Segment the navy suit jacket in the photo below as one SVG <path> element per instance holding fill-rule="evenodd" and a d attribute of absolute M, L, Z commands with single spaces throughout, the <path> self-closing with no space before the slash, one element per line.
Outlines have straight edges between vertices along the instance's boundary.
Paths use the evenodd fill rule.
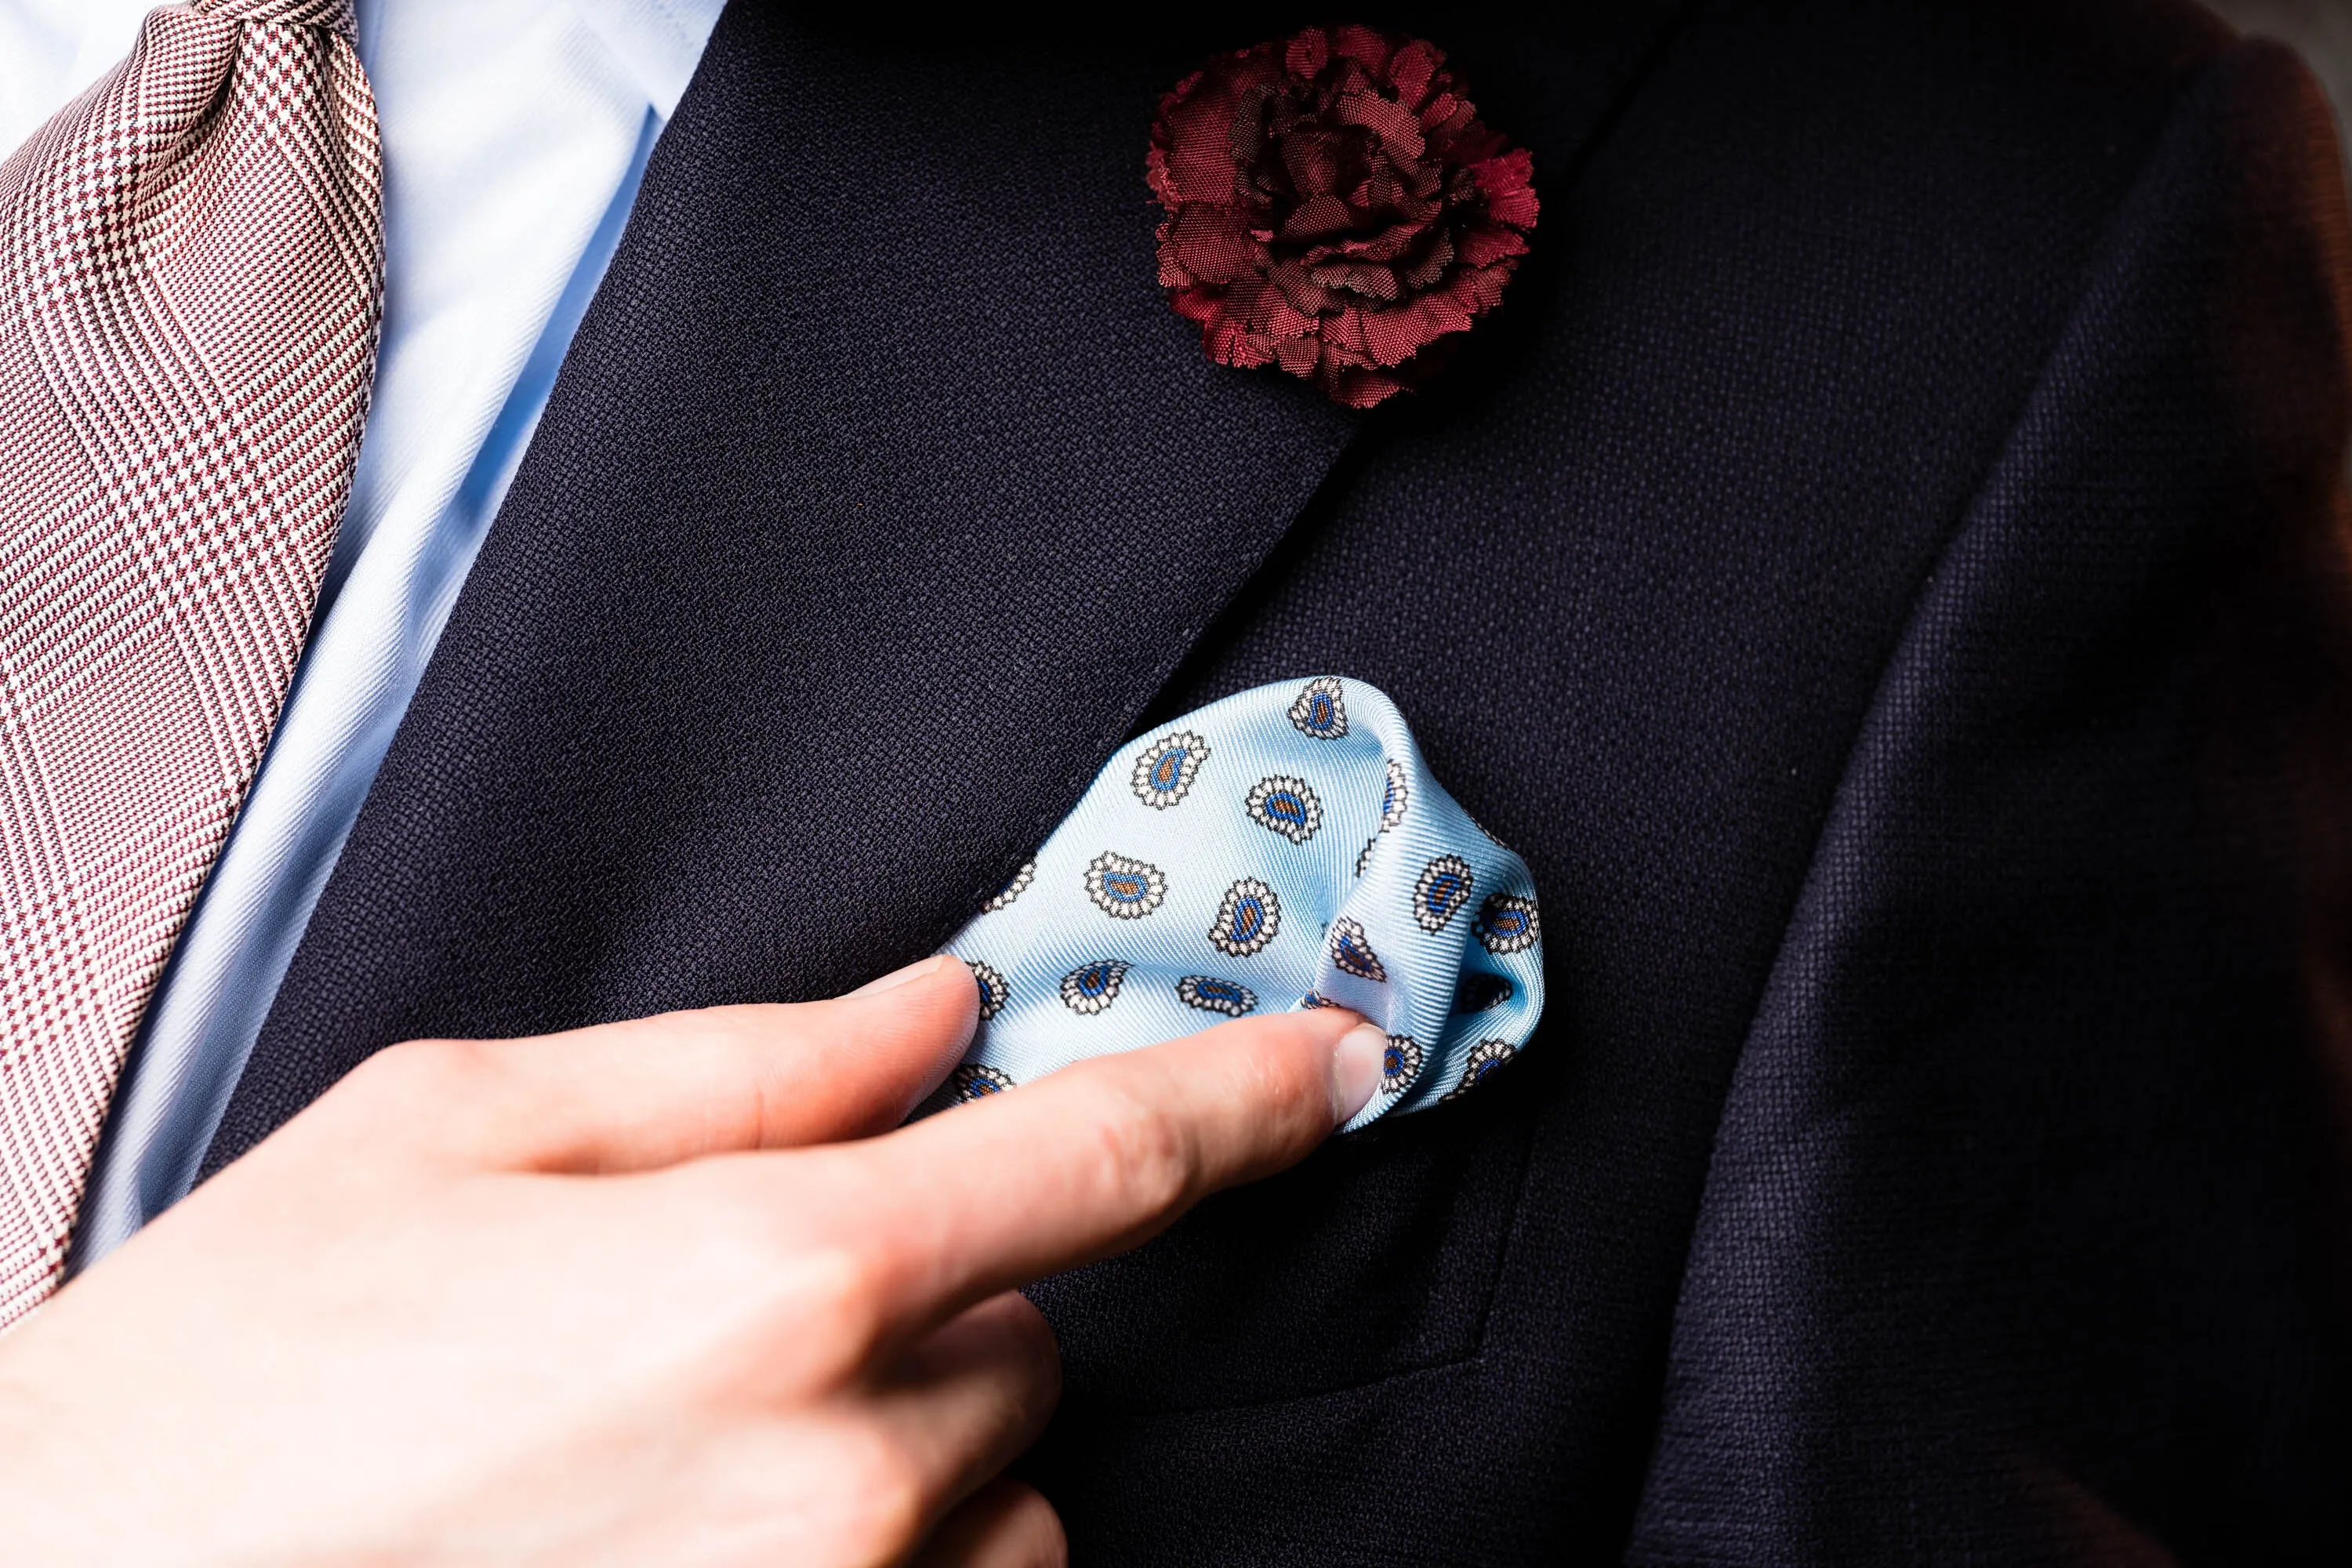
<path fill-rule="evenodd" d="M 1287 1176 L 1218 1199 L 1141 1251 L 1037 1287 L 1067 1361 L 1066 1405 L 1026 1468 L 1064 1513 L 1080 1563 L 1160 1564 L 2259 1559 L 2346 1550 L 2352 990 L 2352 619 L 2346 562 L 2347 221 L 2326 110 L 2292 58 L 2170 5 L 1589 4 L 1527 22 L 1454 7 L 1361 16 L 1447 47 L 1489 121 L 1533 150 L 1544 210 L 1533 259 L 1441 385 L 1363 417 L 1278 376 L 1215 368 L 1157 289 L 1143 153 L 1156 96 L 1211 50 L 1278 34 L 1297 16 L 1194 13 L 1150 35 L 1027 23 L 911 36 L 736 0 L 656 152 L 622 247 L 286 981 L 210 1158 L 216 1169 L 381 1047 L 409 1037 L 519 1035 L 698 1005 L 828 994 L 934 949 L 1048 833 L 1116 744 L 1165 716 L 1260 680 L 1335 670 L 1391 692 L 1451 791 L 1531 863 L 1546 900 L 1550 1011 L 1521 1064 L 1474 1100 L 1337 1142 Z"/>

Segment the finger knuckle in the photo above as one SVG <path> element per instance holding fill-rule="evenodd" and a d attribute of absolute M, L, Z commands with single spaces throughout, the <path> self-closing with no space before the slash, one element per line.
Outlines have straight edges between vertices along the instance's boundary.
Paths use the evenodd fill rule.
<path fill-rule="evenodd" d="M 805 1249 L 790 1247 L 775 1261 L 772 1320 L 785 1329 L 804 1356 L 843 1376 L 867 1363 L 885 1333 L 884 1291 L 877 1268 L 867 1249 L 852 1245 L 831 1244 Z"/>
<path fill-rule="evenodd" d="M 832 1458 L 836 1468 L 835 1495 L 843 1511 L 839 1525 L 849 1561 L 898 1562 L 921 1534 L 932 1511 L 931 1489 L 922 1468 L 902 1441 L 878 1428 L 866 1428 L 835 1445 Z"/>
<path fill-rule="evenodd" d="M 351 1095 L 401 1105 L 444 1107 L 465 1102 L 489 1072 L 488 1051 L 483 1042 L 426 1038 L 396 1044 L 370 1057 L 344 1080 Z"/>
<path fill-rule="evenodd" d="M 1011 1297 L 1012 1305 L 1006 1312 L 1014 1348 L 1029 1363 L 1033 1371 L 1042 1378 L 1058 1385 L 1062 1366 L 1057 1338 L 1042 1310 L 1026 1298 L 1016 1293 Z"/>
<path fill-rule="evenodd" d="M 1027 1488 L 1011 1509 L 1012 1518 L 1007 1533 L 1016 1544 L 1008 1560 L 1023 1568 L 1068 1568 L 1069 1555 L 1067 1535 L 1055 1510 L 1042 1494 Z"/>
<path fill-rule="evenodd" d="M 844 1342 L 861 1351 L 879 1336 L 884 1321 L 882 1268 L 873 1246 L 840 1242 L 803 1259 L 802 1269 L 811 1282 L 808 1298 L 820 1316 Z"/>
<path fill-rule="evenodd" d="M 790 1364 L 818 1383 L 837 1383 L 865 1363 L 886 1335 L 890 1240 L 861 1229 L 820 1202 L 783 1205 L 769 1174 L 751 1160 L 717 1160 L 695 1163 L 663 1177 L 679 1189 L 678 1210 L 693 1216 L 679 1245 L 693 1259 L 698 1277 L 726 1282 L 720 1295 L 732 1305 L 732 1317 L 764 1345 L 783 1348 Z"/>
<path fill-rule="evenodd" d="M 1019 1292 L 1010 1292 L 974 1310 L 987 1314 L 993 1331 L 998 1352 L 1011 1373 L 1022 1405 L 1042 1424 L 1059 1402 L 1063 1385 L 1063 1367 L 1057 1338 L 1041 1310 Z"/>

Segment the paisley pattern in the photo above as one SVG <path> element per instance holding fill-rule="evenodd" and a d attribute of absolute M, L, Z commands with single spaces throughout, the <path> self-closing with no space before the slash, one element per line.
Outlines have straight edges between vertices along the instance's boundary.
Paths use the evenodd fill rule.
<path fill-rule="evenodd" d="M 1432 933 L 1442 932 L 1469 899 L 1475 877 L 1470 865 L 1459 856 L 1447 854 L 1430 860 L 1416 883 L 1412 896 L 1412 915 L 1422 929 Z"/>
<path fill-rule="evenodd" d="M 1409 1036 L 1391 1035 L 1383 1054 L 1381 1092 L 1389 1095 L 1402 1094 L 1419 1075 L 1423 1065 L 1423 1052 L 1417 1042 Z"/>
<path fill-rule="evenodd" d="M 1006 983 L 1001 972 L 986 962 L 975 959 L 966 959 L 966 963 L 972 973 L 979 994 L 979 1017 L 983 1022 L 993 1018 L 1003 1010 L 1007 995 Z"/>
<path fill-rule="evenodd" d="M 1328 940 L 1331 962 L 1344 973 L 1367 980 L 1385 982 L 1387 972 L 1370 943 L 1362 923 L 1352 917 L 1342 917 L 1333 921 Z"/>
<path fill-rule="evenodd" d="M 1509 1041 L 1497 1038 L 1486 1038 L 1478 1041 L 1468 1052 L 1458 1082 L 1442 1097 L 1450 1100 L 1466 1094 L 1490 1075 L 1512 1060 L 1517 1053 L 1517 1047 Z"/>
<path fill-rule="evenodd" d="M 955 1102 L 967 1102 L 1005 1091 L 1014 1087 L 1014 1080 L 1001 1069 L 982 1065 L 966 1063 L 958 1066 L 950 1074 L 948 1088 Z"/>
<path fill-rule="evenodd" d="M 1115 919 L 1132 920 L 1150 915 L 1160 907 L 1166 894 L 1166 879 L 1158 868 L 1149 864 L 1105 850 L 1086 868 L 1085 882 L 1089 897 L 1099 909 Z"/>
<path fill-rule="evenodd" d="M 1150 743 L 1139 754 L 1131 776 L 1131 788 L 1144 804 L 1159 810 L 1178 805 L 1190 791 L 1201 767 L 1210 754 L 1208 744 L 1198 735 L 1185 730 L 1170 733 Z"/>
<path fill-rule="evenodd" d="M 1125 976 L 1131 964 L 1118 960 L 1099 960 L 1069 972 L 1060 981 L 1059 991 L 1064 1003 L 1076 1013 L 1090 1016 L 1102 1013 L 1117 1000 Z"/>
<path fill-rule="evenodd" d="M 1255 878 L 1244 878 L 1234 882 L 1227 891 L 1207 936 L 1212 943 L 1230 957 L 1247 957 L 1261 952 L 1277 934 L 1281 921 L 1280 900 L 1269 885 Z"/>
<path fill-rule="evenodd" d="M 1024 863 L 1005 887 L 983 905 L 984 911 L 992 912 L 1003 910 L 1013 904 L 1030 885 L 1035 876 L 1035 862 L 1032 860 Z"/>
<path fill-rule="evenodd" d="M 924 1102 L 923 1115 L 1034 1080 L 1087 1057 L 1142 1047 L 1275 1009 L 1346 1008 L 1374 1021 L 1388 1038 L 1381 1091 L 1349 1125 L 1430 1108 L 1484 1079 L 1528 1044 L 1542 1011 L 1544 963 L 1534 882 L 1521 858 L 1486 837 L 1428 769 L 1404 718 L 1376 688 L 1334 676 L 1306 677 L 1236 694 L 1159 725 L 1116 751 L 1073 811 L 1007 885 L 947 946 L 972 968 L 983 1015 L 959 1073 Z"/>
<path fill-rule="evenodd" d="M 1290 722 L 1302 733 L 1318 740 L 1336 740 L 1348 735 L 1349 726 L 1341 683 L 1335 679 L 1322 678 L 1307 682 L 1287 711 Z"/>
<path fill-rule="evenodd" d="M 1401 825 L 1405 818 L 1412 794 L 1409 776 L 1402 765 L 1395 757 L 1386 759 L 1386 781 L 1381 805 L 1380 825 L 1360 851 L 1355 863 L 1355 875 L 1360 879 L 1364 876 L 1371 862 L 1374 854 L 1391 830 Z"/>
<path fill-rule="evenodd" d="M 1402 763 L 1392 757 L 1386 760 L 1386 784 L 1381 805 L 1379 832 L 1385 833 L 1402 825 L 1408 810 L 1412 794 L 1409 777 Z"/>
<path fill-rule="evenodd" d="M 1258 825 L 1299 845 L 1308 841 L 1322 823 L 1322 805 L 1313 791 L 1301 778 L 1277 774 L 1262 780 L 1252 789 L 1245 805 L 1249 815 Z"/>
<path fill-rule="evenodd" d="M 1531 897 L 1510 894 L 1496 894 L 1487 899 L 1482 907 L 1475 927 L 1478 940 L 1488 952 L 1498 955 L 1524 952 L 1533 948 L 1540 938 L 1538 906 Z"/>
<path fill-rule="evenodd" d="M 1254 1011 L 1257 1004 L 1256 994 L 1248 988 L 1229 981 L 1203 975 L 1187 975 L 1178 982 L 1178 992 L 1181 999 L 1189 1006 L 1237 1018 Z"/>

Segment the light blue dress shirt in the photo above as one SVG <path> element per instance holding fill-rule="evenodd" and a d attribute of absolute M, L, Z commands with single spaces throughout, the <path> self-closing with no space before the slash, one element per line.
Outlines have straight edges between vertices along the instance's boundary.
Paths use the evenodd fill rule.
<path fill-rule="evenodd" d="M 352 500 L 321 592 L 313 629 L 264 763 L 165 973 L 117 1096 L 77 1240 L 75 1268 L 104 1256 L 187 1191 L 312 910 L 540 416 L 574 330 L 616 246 L 655 138 L 684 91 L 724 0 L 359 0 L 360 52 L 374 91 L 385 158 L 386 310 L 373 394 Z M 0 0 L 0 137 L 9 148 L 126 53 L 152 0 Z"/>

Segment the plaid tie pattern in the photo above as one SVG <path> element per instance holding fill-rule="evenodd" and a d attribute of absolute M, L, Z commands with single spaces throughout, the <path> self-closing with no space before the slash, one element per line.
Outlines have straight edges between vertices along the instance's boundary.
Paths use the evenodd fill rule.
<path fill-rule="evenodd" d="M 373 374 L 383 274 L 378 136 L 373 98 L 353 46 L 352 0 L 198 0 L 152 14 L 131 57 L 0 164 L 0 1325 L 22 1316 L 54 1289 L 110 1100 L 143 1009 L 258 764 L 294 670 L 349 490 Z"/>

